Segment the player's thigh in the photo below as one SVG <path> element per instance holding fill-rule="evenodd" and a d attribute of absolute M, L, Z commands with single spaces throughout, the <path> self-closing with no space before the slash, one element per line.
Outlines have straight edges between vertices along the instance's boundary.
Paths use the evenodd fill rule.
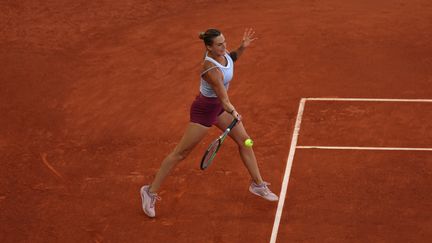
<path fill-rule="evenodd" d="M 242 142 L 247 139 L 249 137 L 243 125 L 243 122 L 238 122 L 234 128 L 233 128 L 229 134 L 229 135 L 236 143 L 240 145 L 244 143 Z M 218 118 L 216 125 L 221 131 L 223 131 L 229 126 L 233 119 L 232 115 L 228 114 L 227 112 L 223 112 Z"/>
<path fill-rule="evenodd" d="M 180 141 L 174 150 L 175 153 L 185 156 L 187 156 L 200 141 L 204 138 L 207 133 L 209 129 L 210 128 L 196 123 L 189 123 Z"/>

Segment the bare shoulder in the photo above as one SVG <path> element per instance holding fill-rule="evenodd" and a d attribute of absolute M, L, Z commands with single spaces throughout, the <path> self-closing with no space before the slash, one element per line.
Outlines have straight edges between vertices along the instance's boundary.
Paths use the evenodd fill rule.
<path fill-rule="evenodd" d="M 220 80 L 223 76 L 221 72 L 214 63 L 213 63 L 209 61 L 205 60 L 203 64 L 202 70 L 201 73 L 203 78 L 207 81 Z"/>
<path fill-rule="evenodd" d="M 204 60 L 202 67 L 201 73 L 205 72 L 207 70 L 216 66 L 215 64 L 207 60 Z"/>

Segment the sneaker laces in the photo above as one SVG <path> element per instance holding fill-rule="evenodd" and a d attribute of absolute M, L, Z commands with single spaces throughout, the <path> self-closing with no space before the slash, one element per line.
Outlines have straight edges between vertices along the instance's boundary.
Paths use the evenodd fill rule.
<path fill-rule="evenodd" d="M 158 201 L 162 200 L 161 197 L 160 197 L 155 193 L 150 193 L 148 190 L 147 193 L 150 196 L 151 200 L 150 206 L 152 209 L 155 205 L 156 201 Z"/>
<path fill-rule="evenodd" d="M 262 189 L 262 190 L 265 196 L 266 195 L 267 195 L 271 193 L 270 189 L 266 186 L 271 185 L 271 183 L 265 182 L 265 181 L 260 184 L 256 184 L 255 182 L 253 182 L 254 186 L 259 188 Z"/>

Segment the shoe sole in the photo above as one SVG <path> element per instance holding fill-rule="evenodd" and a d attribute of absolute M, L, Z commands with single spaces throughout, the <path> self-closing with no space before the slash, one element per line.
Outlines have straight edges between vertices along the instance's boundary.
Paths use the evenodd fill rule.
<path fill-rule="evenodd" d="M 253 194 L 257 196 L 261 197 L 269 201 L 278 201 L 279 198 L 275 199 L 277 200 L 272 200 L 265 197 L 255 192 L 250 188 L 252 187 L 249 187 L 249 191 Z"/>
<path fill-rule="evenodd" d="M 144 196 L 145 190 L 144 192 L 144 187 L 145 186 L 141 187 L 140 191 L 140 195 L 142 200 L 142 208 L 144 212 L 148 217 L 153 218 L 155 217 L 155 215 L 153 216 L 148 214 L 145 209 L 144 202 Z"/>

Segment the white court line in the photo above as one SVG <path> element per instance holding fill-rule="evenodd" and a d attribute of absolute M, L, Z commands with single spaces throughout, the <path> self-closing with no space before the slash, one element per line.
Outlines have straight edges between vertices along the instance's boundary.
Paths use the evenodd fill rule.
<path fill-rule="evenodd" d="M 304 98 L 308 101 L 355 101 L 374 102 L 424 102 L 424 103 L 428 102 L 432 102 L 432 99 L 391 99 L 373 98 Z"/>
<path fill-rule="evenodd" d="M 302 149 L 317 149 L 336 150 L 380 150 L 399 151 L 432 151 L 432 148 L 414 148 L 394 147 L 358 147 L 340 146 L 298 146 L 295 148 Z"/>
<path fill-rule="evenodd" d="M 277 236 L 281 218 L 289 180 L 291 169 L 293 162 L 295 151 L 297 148 L 302 149 L 334 149 L 367 150 L 394 150 L 417 151 L 432 151 L 432 148 L 401 148 L 379 147 L 343 147 L 321 146 L 297 146 L 297 142 L 299 134 L 302 117 L 306 101 L 349 101 L 372 102 L 418 102 L 431 103 L 432 99 L 394 99 L 372 98 L 302 98 L 300 102 L 296 121 L 291 143 L 291 145 L 288 157 L 284 176 L 281 191 L 279 196 L 279 200 L 274 223 L 271 236 L 270 243 L 275 243 Z"/>
<path fill-rule="evenodd" d="M 276 241 L 279 226 L 281 218 L 288 185 L 291 169 L 293 161 L 297 143 L 303 113 L 306 100 L 302 98 L 299 105 L 296 121 L 292 138 L 291 145 L 288 157 L 284 176 L 281 191 L 279 195 L 279 199 L 273 227 L 271 236 L 270 243 L 275 243 Z"/>

